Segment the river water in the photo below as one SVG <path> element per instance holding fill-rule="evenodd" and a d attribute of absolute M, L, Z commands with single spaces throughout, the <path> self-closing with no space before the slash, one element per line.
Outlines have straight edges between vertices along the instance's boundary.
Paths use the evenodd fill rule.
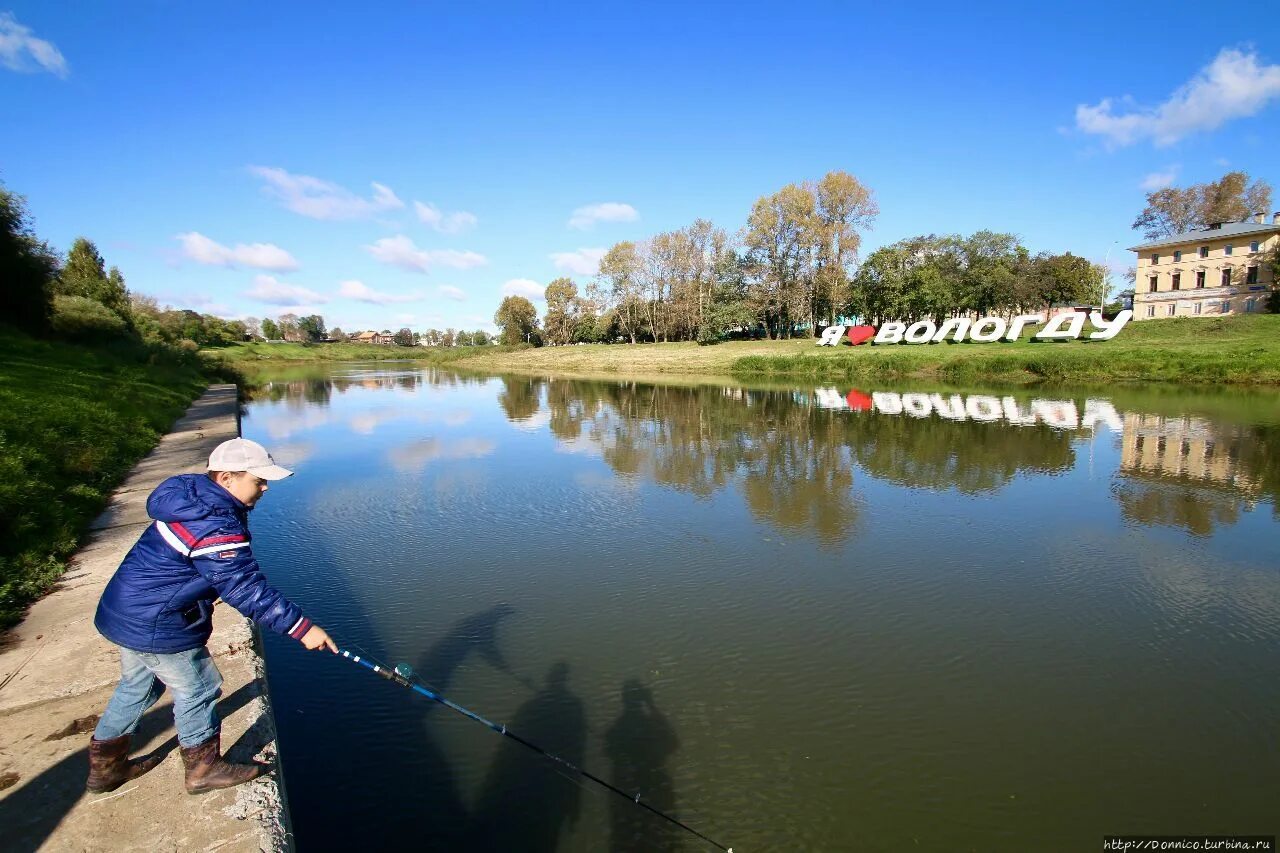
<path fill-rule="evenodd" d="M 245 413 L 243 434 L 265 444 L 298 475 L 273 487 L 253 516 L 254 547 L 270 578 L 345 646 L 385 663 L 409 662 L 428 684 L 538 745 L 613 782 L 734 850 L 1095 850 L 1105 834 L 1276 833 L 1280 814 L 1280 396 L 1260 394 L 1127 389 L 752 388 L 466 376 L 408 364 L 368 364 L 268 373 Z M 395 845 L 439 850 L 650 851 L 714 848 L 477 724 L 347 662 L 268 635 L 267 661 L 295 835 L 301 850 Z"/>

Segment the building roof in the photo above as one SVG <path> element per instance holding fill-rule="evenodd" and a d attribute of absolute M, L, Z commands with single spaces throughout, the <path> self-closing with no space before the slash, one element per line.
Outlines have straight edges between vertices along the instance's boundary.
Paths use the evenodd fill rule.
<path fill-rule="evenodd" d="M 1198 243 L 1210 239 L 1218 239 L 1231 236 L 1261 235 L 1280 231 L 1280 222 L 1260 223 L 1249 221 L 1241 222 L 1224 223 L 1216 227 L 1197 229 L 1166 237 L 1129 248 L 1129 250 L 1138 252 L 1149 249 L 1186 243 Z"/>

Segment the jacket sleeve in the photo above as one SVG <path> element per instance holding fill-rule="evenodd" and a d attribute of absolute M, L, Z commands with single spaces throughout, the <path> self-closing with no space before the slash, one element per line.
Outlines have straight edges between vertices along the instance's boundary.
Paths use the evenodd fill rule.
<path fill-rule="evenodd" d="M 222 599 L 242 614 L 269 629 L 299 640 L 313 624 L 303 614 L 301 609 L 269 584 L 252 553 L 249 542 L 243 541 L 215 543 L 201 548 L 199 543 L 191 552 L 190 558 L 199 574 L 212 585 Z"/>

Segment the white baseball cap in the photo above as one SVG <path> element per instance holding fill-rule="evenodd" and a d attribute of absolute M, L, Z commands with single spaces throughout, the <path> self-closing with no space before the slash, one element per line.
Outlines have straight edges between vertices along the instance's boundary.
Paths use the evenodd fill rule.
<path fill-rule="evenodd" d="M 262 479 L 271 481 L 278 480 L 291 476 L 293 472 L 275 464 L 273 458 L 262 445 L 247 439 L 235 438 L 219 444 L 210 455 L 208 463 L 208 471 L 247 472 Z"/>

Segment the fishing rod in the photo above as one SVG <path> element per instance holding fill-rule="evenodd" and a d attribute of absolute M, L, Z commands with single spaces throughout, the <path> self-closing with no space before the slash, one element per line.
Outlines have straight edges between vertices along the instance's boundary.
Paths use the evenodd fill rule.
<path fill-rule="evenodd" d="M 485 726 L 495 732 L 509 738 L 543 756 L 600 785 L 657 816 L 691 833 L 724 853 L 733 853 L 732 848 L 723 845 L 680 821 L 641 801 L 641 793 L 632 795 L 564 759 L 550 753 L 507 729 L 504 724 L 495 723 L 433 691 L 418 681 L 411 667 L 407 664 L 401 663 L 390 669 L 344 649 L 337 654 L 368 669 L 386 679 L 409 689 Z"/>

